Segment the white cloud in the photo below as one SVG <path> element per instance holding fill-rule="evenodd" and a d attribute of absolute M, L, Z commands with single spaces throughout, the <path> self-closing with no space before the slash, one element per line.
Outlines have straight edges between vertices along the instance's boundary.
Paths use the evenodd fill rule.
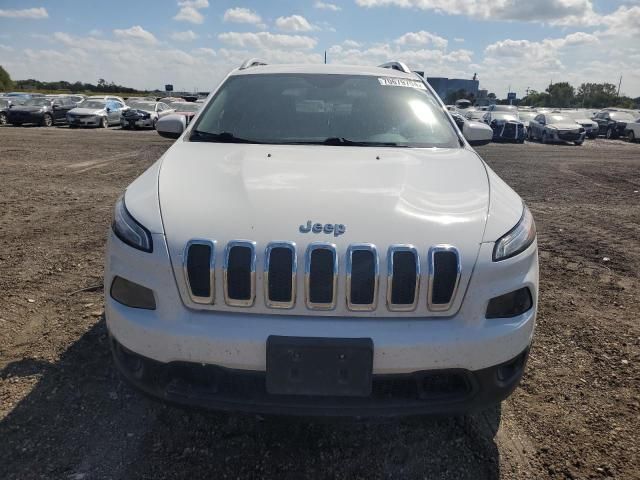
<path fill-rule="evenodd" d="M 100 30 L 98 29 L 93 29 L 89 31 L 89 35 L 92 36 L 96 37 L 104 35 L 102 34 L 104 33 Z"/>
<path fill-rule="evenodd" d="M 117 29 L 113 30 L 114 36 L 121 39 L 129 39 L 139 41 L 151 45 L 158 43 L 158 41 L 155 36 L 138 25 L 131 27 L 127 29 Z"/>
<path fill-rule="evenodd" d="M 13 51 L 14 49 L 13 47 L 1 44 L 0 45 L 0 51 L 7 51 L 5 52 Z"/>
<path fill-rule="evenodd" d="M 173 18 L 175 21 L 184 21 L 195 24 L 202 24 L 204 20 L 204 16 L 198 11 L 201 9 L 208 8 L 209 4 L 208 0 L 179 0 L 177 5 L 181 7 L 177 14 Z"/>
<path fill-rule="evenodd" d="M 308 36 L 277 34 L 273 34 L 269 32 L 259 32 L 255 33 L 249 32 L 226 32 L 218 35 L 218 40 L 224 43 L 235 47 L 248 48 L 252 48 L 260 50 L 274 48 L 297 49 L 305 50 L 314 48 L 318 42 L 314 39 Z"/>
<path fill-rule="evenodd" d="M 188 31 L 177 32 L 173 32 L 170 36 L 170 38 L 176 41 L 187 42 L 192 41 L 198 38 L 197 34 L 191 30 L 186 30 Z"/>
<path fill-rule="evenodd" d="M 32 19 L 41 19 L 48 18 L 48 13 L 46 9 L 42 7 L 37 8 L 17 9 L 0 9 L 0 18 Z"/>
<path fill-rule="evenodd" d="M 236 23 L 253 24 L 260 24 L 262 20 L 259 14 L 254 11 L 247 8 L 238 7 L 238 8 L 227 9 L 224 14 L 223 19 L 226 22 Z"/>
<path fill-rule="evenodd" d="M 416 46 L 422 46 L 431 45 L 436 48 L 441 49 L 446 49 L 448 45 L 448 41 L 444 38 L 423 30 L 416 32 L 409 32 L 396 39 L 395 43 L 399 45 Z"/>
<path fill-rule="evenodd" d="M 302 16 L 298 15 L 292 15 L 287 17 L 278 17 L 275 23 L 278 29 L 285 31 L 292 32 L 306 32 L 318 29 L 318 28 L 310 24 L 306 18 Z"/>
<path fill-rule="evenodd" d="M 564 20 L 571 21 L 593 21 L 594 14 L 592 0 L 538 0 L 534 1 L 504 0 L 355 0 L 359 6 L 366 7 L 396 6 L 403 8 L 411 8 L 434 11 L 441 14 L 458 15 L 466 15 L 474 18 L 488 20 L 507 20 L 536 21 L 548 23 L 560 23 Z"/>
<path fill-rule="evenodd" d="M 201 47 L 196 49 L 195 52 L 196 53 L 213 57 L 217 56 L 217 54 L 215 50 L 210 48 Z"/>
<path fill-rule="evenodd" d="M 333 11 L 338 11 L 342 10 L 341 7 L 331 3 L 320 1 L 316 1 L 314 4 L 314 8 L 319 9 Z"/>
<path fill-rule="evenodd" d="M 361 43 L 353 40 L 347 39 L 342 44 L 344 47 L 349 48 L 359 48 L 361 45 Z"/>

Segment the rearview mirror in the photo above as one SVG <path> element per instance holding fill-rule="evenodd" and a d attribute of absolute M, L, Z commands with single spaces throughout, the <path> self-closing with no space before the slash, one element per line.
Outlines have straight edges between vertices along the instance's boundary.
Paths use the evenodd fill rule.
<path fill-rule="evenodd" d="M 168 138 L 176 139 L 180 137 L 186 128 L 186 121 L 183 115 L 170 114 L 158 120 L 156 124 L 156 131 L 162 136 Z"/>
<path fill-rule="evenodd" d="M 485 145 L 491 142 L 493 137 L 493 130 L 487 125 L 480 122 L 470 121 L 466 121 L 463 130 L 463 135 L 470 145 L 477 146 Z"/>

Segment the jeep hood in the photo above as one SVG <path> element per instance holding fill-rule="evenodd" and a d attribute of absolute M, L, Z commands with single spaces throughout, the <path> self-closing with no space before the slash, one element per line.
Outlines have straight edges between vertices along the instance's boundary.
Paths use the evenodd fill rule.
<path fill-rule="evenodd" d="M 253 145 L 185 142 L 179 141 L 166 153 L 159 175 L 159 199 L 164 229 L 170 246 L 181 250 L 188 240 L 196 237 L 215 239 L 222 245 L 233 239 L 252 239 L 262 247 L 272 240 L 292 240 L 302 247 L 313 241 L 329 241 L 341 246 L 359 242 L 375 243 L 382 252 L 392 243 L 411 243 L 421 248 L 441 243 L 454 244 L 474 257 L 482 238 L 487 215 L 489 196 L 488 178 L 484 165 L 474 152 L 466 149 L 431 149 Z M 346 233 L 337 237 L 332 234 L 300 233 L 299 226 L 310 221 L 314 223 L 346 225 Z"/>

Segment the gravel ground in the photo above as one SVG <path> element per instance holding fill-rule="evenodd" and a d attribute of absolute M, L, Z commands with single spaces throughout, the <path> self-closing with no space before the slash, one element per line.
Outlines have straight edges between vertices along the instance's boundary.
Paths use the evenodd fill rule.
<path fill-rule="evenodd" d="M 537 333 L 528 369 L 520 389 L 498 409 L 464 417 L 415 419 L 391 423 L 331 423 L 190 411 L 149 400 L 123 383 L 111 361 L 103 315 L 101 283 L 105 234 L 110 222 L 112 205 L 125 186 L 161 155 L 171 143 L 152 132 L 127 132 L 116 129 L 85 130 L 1 127 L 0 138 L 0 479 L 248 478 L 426 478 L 431 479 L 640 478 L 639 437 L 640 429 L 640 326 L 637 319 L 640 260 L 640 146 L 617 141 L 587 141 L 583 147 L 540 145 L 491 145 L 478 149 L 487 162 L 526 199 L 537 221 L 541 254 L 541 294 Z"/>

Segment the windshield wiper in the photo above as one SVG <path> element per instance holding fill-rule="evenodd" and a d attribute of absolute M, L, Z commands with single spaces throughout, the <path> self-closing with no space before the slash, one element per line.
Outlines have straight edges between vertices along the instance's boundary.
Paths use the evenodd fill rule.
<path fill-rule="evenodd" d="M 300 141 L 286 142 L 287 144 L 304 145 L 320 145 L 343 146 L 352 146 L 375 147 L 400 147 L 405 146 L 394 142 L 383 142 L 361 141 L 350 140 L 343 137 L 329 137 L 320 141 Z"/>
<path fill-rule="evenodd" d="M 262 143 L 259 142 L 237 137 L 233 134 L 229 132 L 213 133 L 196 130 L 191 133 L 190 140 L 193 141 L 210 142 L 225 143 Z"/>

